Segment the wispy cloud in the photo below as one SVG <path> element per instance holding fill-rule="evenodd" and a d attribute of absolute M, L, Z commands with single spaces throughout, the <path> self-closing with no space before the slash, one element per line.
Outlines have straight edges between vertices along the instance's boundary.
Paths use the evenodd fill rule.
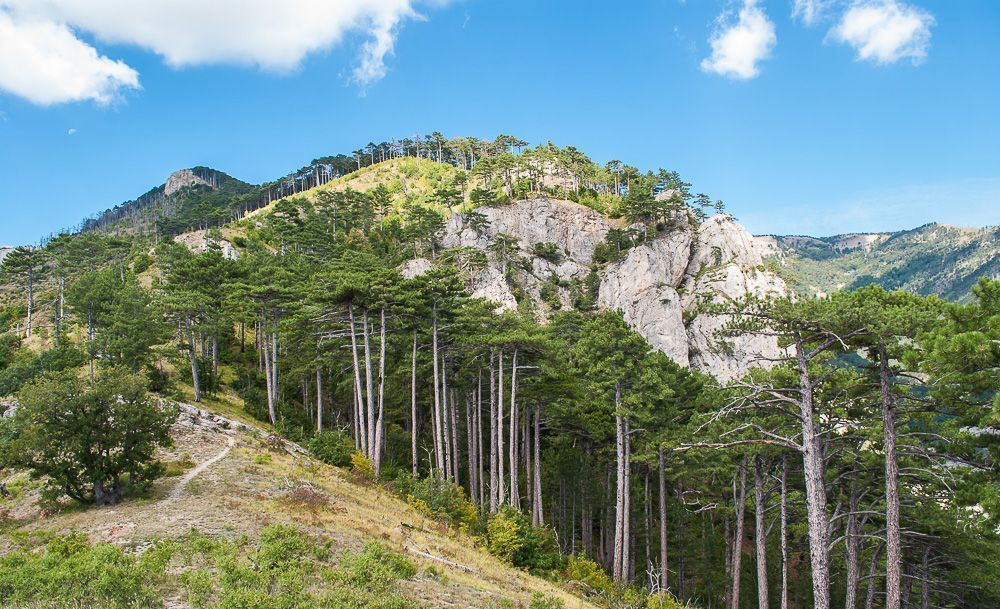
<path fill-rule="evenodd" d="M 107 103 L 126 89 L 138 87 L 138 73 L 123 62 L 100 55 L 93 45 L 80 38 L 80 33 L 90 34 L 99 42 L 135 46 L 159 54 L 170 67 L 181 68 L 198 65 L 225 64 L 250 66 L 278 73 L 296 70 L 308 55 L 329 49 L 341 43 L 348 33 L 359 32 L 366 35 L 350 80 L 363 87 L 386 76 L 386 58 L 393 53 L 398 30 L 405 22 L 421 19 L 416 5 L 441 6 L 449 0 L 284 0 L 279 3 L 268 0 L 75 0 L 0 0 L 0 88 L 41 105 L 86 100 Z"/>
<path fill-rule="evenodd" d="M 895 63 L 907 58 L 915 65 L 922 63 L 926 58 L 931 39 L 931 28 L 936 24 L 932 14 L 920 8 L 895 0 L 860 0 L 855 2 L 845 11 L 837 24 L 829 33 L 829 38 L 852 46 L 857 51 L 857 59 L 869 61 L 883 65 Z"/>
<path fill-rule="evenodd" d="M 834 3 L 834 0 L 794 0 L 792 16 L 808 26 L 815 24 L 823 18 Z"/>
<path fill-rule="evenodd" d="M 715 30 L 708 40 L 713 52 L 701 62 L 702 70 L 734 79 L 745 80 L 754 78 L 760 74 L 759 64 L 770 55 L 777 42 L 774 24 L 767 16 L 756 0 L 744 0 L 734 22 L 731 11 L 724 12 L 716 19 Z"/>
<path fill-rule="evenodd" d="M 769 204 L 756 211 L 741 214 L 737 207 L 736 212 L 747 227 L 756 234 L 805 234 L 815 236 L 825 236 L 850 232 L 873 232 L 909 229 L 931 222 L 973 227 L 1000 226 L 1000 177 L 961 179 L 864 190 L 826 201 L 817 201 L 807 204 L 775 207 Z"/>

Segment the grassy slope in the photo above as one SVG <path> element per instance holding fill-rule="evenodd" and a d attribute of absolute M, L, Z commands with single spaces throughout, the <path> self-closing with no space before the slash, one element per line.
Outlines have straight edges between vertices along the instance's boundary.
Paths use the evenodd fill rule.
<path fill-rule="evenodd" d="M 791 281 L 795 290 L 802 294 L 828 293 L 841 289 L 849 289 L 870 283 L 878 283 L 889 289 L 904 289 L 925 295 L 934 294 L 955 300 L 968 300 L 971 288 L 980 276 L 1000 276 L 1000 228 L 970 229 L 931 224 L 908 231 L 895 233 L 868 250 L 858 249 L 839 253 L 829 244 L 836 243 L 837 237 L 821 240 L 809 240 L 809 247 L 803 247 L 800 241 L 792 245 L 792 238 L 777 237 L 784 249 L 783 272 Z"/>
<path fill-rule="evenodd" d="M 334 552 L 359 550 L 367 541 L 377 541 L 406 556 L 418 567 L 418 575 L 401 583 L 405 595 L 427 607 L 496 607 L 502 598 L 526 606 L 535 592 L 562 598 L 569 609 L 593 606 L 545 581 L 508 566 L 475 547 L 474 539 L 425 517 L 386 490 L 354 478 L 350 473 L 273 447 L 267 441 L 263 426 L 260 433 L 238 433 L 236 446 L 225 457 L 194 478 L 176 499 L 167 497 L 180 478 L 172 477 L 157 480 L 148 498 L 129 500 L 112 508 L 70 509 L 46 515 L 38 505 L 37 485 L 27 481 L 26 475 L 0 471 L 0 480 L 7 480 L 14 497 L 0 500 L 0 554 L 14 531 L 84 532 L 93 542 L 109 542 L 129 548 L 141 548 L 158 539 L 178 539 L 195 529 L 210 537 L 231 539 L 245 533 L 252 539 L 269 524 L 291 524 L 307 533 L 332 541 Z M 200 427 L 179 424 L 174 427 L 175 446 L 159 456 L 177 473 L 214 457 L 227 445 L 225 435 Z M 166 605 L 175 608 L 186 607 L 179 586 L 164 589 Z M 202 405 L 231 417 L 240 406 L 222 399 Z M 319 502 L 296 499 L 295 491 L 308 488 L 319 493 Z M 471 572 L 420 556 L 420 551 L 469 568 Z"/>

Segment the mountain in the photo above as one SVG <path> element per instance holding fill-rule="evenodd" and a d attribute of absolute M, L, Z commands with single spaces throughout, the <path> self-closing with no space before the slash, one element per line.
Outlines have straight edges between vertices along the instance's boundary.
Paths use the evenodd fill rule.
<path fill-rule="evenodd" d="M 206 167 L 194 167 L 173 172 L 166 181 L 134 199 L 115 206 L 85 220 L 81 226 L 81 230 L 102 232 L 123 235 L 143 235 L 155 232 L 163 234 L 176 234 L 184 230 L 210 224 L 214 225 L 234 219 L 232 212 L 234 205 L 252 198 L 258 188 L 220 171 Z"/>
<path fill-rule="evenodd" d="M 903 289 L 924 295 L 938 295 L 952 300 L 967 301 L 971 295 L 971 288 L 980 277 L 1000 277 L 1000 227 L 964 228 L 932 223 L 911 230 L 882 233 L 854 233 L 825 237 L 763 235 L 755 238 L 758 247 L 778 265 L 773 267 L 783 276 L 795 292 L 804 295 L 828 294 L 836 290 L 851 289 L 874 283 L 889 289 Z"/>

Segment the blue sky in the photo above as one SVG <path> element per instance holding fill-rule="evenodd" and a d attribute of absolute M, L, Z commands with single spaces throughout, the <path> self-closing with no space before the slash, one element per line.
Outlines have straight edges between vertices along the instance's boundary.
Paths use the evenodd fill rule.
<path fill-rule="evenodd" d="M 486 137 L 508 132 L 530 141 L 575 145 L 600 162 L 615 158 L 646 168 L 675 168 L 699 190 L 726 201 L 729 210 L 755 233 L 825 234 L 910 228 L 933 220 L 962 225 L 1000 225 L 1000 3 L 990 0 L 664 0 L 646 2 L 341 0 L 330 10 L 322 0 L 249 0 L 237 11 L 232 0 L 127 3 L 123 0 L 0 0 L 0 243 L 28 243 L 161 183 L 173 169 L 206 164 L 253 183 L 277 177 L 321 155 L 349 151 L 370 142 L 428 132 Z"/>

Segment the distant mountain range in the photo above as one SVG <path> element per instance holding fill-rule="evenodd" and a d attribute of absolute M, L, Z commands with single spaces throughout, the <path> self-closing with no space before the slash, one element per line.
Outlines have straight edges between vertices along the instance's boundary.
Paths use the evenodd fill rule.
<path fill-rule="evenodd" d="M 797 293 L 804 295 L 826 294 L 843 289 L 850 289 L 873 283 L 879 284 L 889 289 L 903 289 L 925 295 L 935 294 L 953 300 L 967 300 L 971 295 L 971 288 L 980 277 L 1000 277 L 1000 227 L 963 228 L 933 223 L 910 230 L 881 233 L 852 233 L 827 237 L 765 235 L 756 237 L 758 245 L 772 260 L 778 263 L 777 270 Z"/>

